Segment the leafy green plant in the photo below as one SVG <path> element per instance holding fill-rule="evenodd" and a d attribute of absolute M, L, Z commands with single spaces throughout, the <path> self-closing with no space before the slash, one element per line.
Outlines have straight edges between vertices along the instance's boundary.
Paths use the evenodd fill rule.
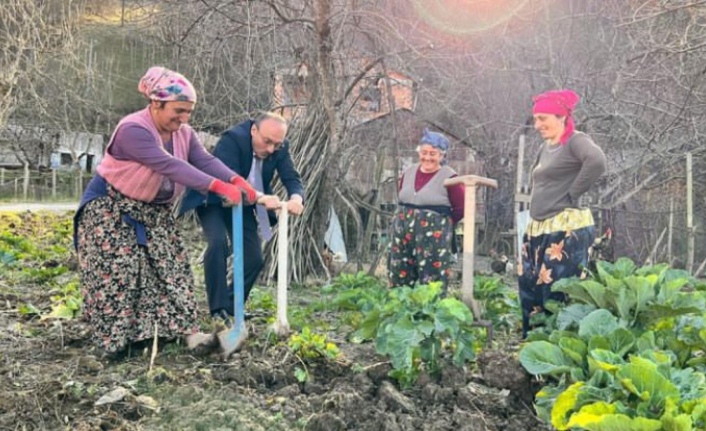
<path fill-rule="evenodd" d="M 549 333 L 533 333 L 520 353 L 520 361 L 528 372 L 546 377 L 549 383 L 535 396 L 538 416 L 560 430 L 657 430 L 678 431 L 704 428 L 706 424 L 706 377 L 702 371 L 706 352 L 706 332 L 703 311 L 704 299 L 702 290 L 687 273 L 661 265 L 639 267 L 627 259 L 619 259 L 616 263 L 598 262 L 596 273 L 588 280 L 570 279 L 556 282 L 552 290 L 568 293 L 572 303 L 556 310 L 553 321 L 555 329 Z"/>
<path fill-rule="evenodd" d="M 519 306 L 517 290 L 510 287 L 499 277 L 491 277 L 476 275 L 474 278 L 474 297 L 480 305 L 483 318 L 491 321 L 495 329 L 502 329 L 509 331 L 517 327 L 521 320 L 521 310 Z"/>
<path fill-rule="evenodd" d="M 51 297 L 52 304 L 50 313 L 42 316 L 42 319 L 49 319 L 53 318 L 62 319 L 72 319 L 76 318 L 80 315 L 83 299 L 80 289 L 80 285 L 77 281 L 73 281 L 66 284 L 59 289 L 59 292 Z"/>
<path fill-rule="evenodd" d="M 353 288 L 340 292 L 336 297 L 333 302 L 334 307 L 341 310 L 366 312 L 376 307 L 381 302 L 387 298 L 390 289 L 377 285 L 371 285 L 369 286 Z"/>
<path fill-rule="evenodd" d="M 247 304 L 249 310 L 258 310 L 268 312 L 274 312 L 276 309 L 276 304 L 275 299 L 271 292 L 264 291 L 260 289 L 253 289 L 249 297 Z"/>
<path fill-rule="evenodd" d="M 7 250 L 4 250 L 0 248 L 0 266 L 6 266 L 6 267 L 11 265 L 17 261 L 17 258 L 15 254 Z"/>
<path fill-rule="evenodd" d="M 330 309 L 335 310 L 342 311 L 340 322 L 350 326 L 355 330 L 359 329 L 364 319 L 364 314 L 377 307 L 387 299 L 389 290 L 382 281 L 374 277 L 369 276 L 362 272 L 355 274 L 342 274 L 334 280 L 330 286 L 329 291 L 336 294 L 329 302 Z M 359 342 L 361 338 L 354 335 L 352 341 Z"/>
<path fill-rule="evenodd" d="M 375 341 L 376 352 L 389 357 L 393 368 L 390 375 L 404 387 L 412 385 L 423 370 L 435 375 L 440 371 L 443 361 L 447 356 L 455 365 L 460 366 L 475 357 L 474 346 L 474 336 L 472 326 L 473 318 L 468 307 L 457 299 L 441 297 L 442 288 L 440 283 L 432 283 L 413 288 L 403 287 L 388 290 L 385 298 L 376 304 L 371 303 L 358 332 L 361 338 Z"/>
<path fill-rule="evenodd" d="M 361 271 L 355 274 L 347 273 L 343 273 L 334 279 L 330 285 L 331 289 L 339 291 L 344 290 L 378 288 L 383 287 L 383 283 L 377 278 Z"/>
<path fill-rule="evenodd" d="M 18 313 L 24 316 L 29 316 L 34 315 L 38 316 L 41 315 L 41 311 L 37 307 L 30 303 L 22 303 L 18 308 Z"/>
<path fill-rule="evenodd" d="M 43 267 L 39 268 L 23 268 L 21 271 L 23 276 L 23 280 L 30 283 L 40 284 L 47 284 L 55 278 L 67 272 L 69 270 L 64 266 L 59 266 L 47 268 Z"/>
<path fill-rule="evenodd" d="M 29 255 L 38 254 L 39 250 L 37 246 L 28 239 L 8 232 L 2 232 L 0 235 L 0 243 L 5 251 L 9 251 L 15 254 L 16 258 L 23 258 Z"/>
<path fill-rule="evenodd" d="M 5 271 L 5 279 L 11 286 L 18 283 L 51 284 L 59 276 L 67 272 L 68 268 L 58 263 L 67 255 L 67 248 L 71 240 L 70 220 L 59 220 L 49 215 L 26 215 L 8 218 L 7 215 L 0 217 L 0 265 Z"/>
<path fill-rule="evenodd" d="M 706 303 L 703 296 L 684 289 L 693 281 L 691 277 L 686 271 L 671 269 L 665 264 L 637 268 L 633 262 L 626 258 L 620 258 L 616 263 L 598 262 L 596 273 L 593 278 L 582 280 L 575 278 L 560 280 L 553 285 L 552 290 L 566 293 L 571 297 L 572 302 L 609 310 L 613 315 L 617 316 L 623 326 L 645 329 L 658 319 L 700 312 Z M 559 329 L 565 329 L 576 322 L 570 319 L 559 325 Z"/>
<path fill-rule="evenodd" d="M 310 380 L 309 372 L 305 369 L 300 367 L 296 367 L 294 371 L 294 375 L 298 382 L 303 384 Z"/>
<path fill-rule="evenodd" d="M 288 345 L 294 354 L 303 360 L 329 359 L 334 360 L 340 355 L 340 351 L 336 344 L 328 341 L 326 335 L 313 333 L 309 327 L 304 327 L 301 332 L 293 334 L 288 341 Z"/>
<path fill-rule="evenodd" d="M 544 390 L 537 394 L 538 413 L 559 430 L 579 429 L 592 430 L 681 430 L 702 429 L 706 423 L 706 380 L 703 374 L 690 369 L 673 368 L 669 355 L 665 353 L 632 355 L 627 361 L 601 348 L 589 351 L 588 358 L 593 364 L 590 374 L 586 380 L 573 383 L 560 392 Z"/>

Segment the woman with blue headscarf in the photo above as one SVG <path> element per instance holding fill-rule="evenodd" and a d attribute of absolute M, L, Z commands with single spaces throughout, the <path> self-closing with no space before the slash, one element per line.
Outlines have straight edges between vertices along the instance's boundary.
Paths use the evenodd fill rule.
<path fill-rule="evenodd" d="M 388 266 L 390 282 L 391 286 L 414 285 L 417 281 L 424 284 L 435 281 L 441 281 L 446 289 L 452 258 L 452 247 L 454 224 L 462 219 L 464 210 L 464 187 L 460 185 L 444 187 L 444 180 L 456 176 L 456 172 L 445 164 L 445 160 L 449 147 L 449 139 L 442 134 L 425 129 L 418 146 L 419 162 L 406 169 L 402 174 L 399 181 L 399 203 L 392 225 L 392 241 Z"/>

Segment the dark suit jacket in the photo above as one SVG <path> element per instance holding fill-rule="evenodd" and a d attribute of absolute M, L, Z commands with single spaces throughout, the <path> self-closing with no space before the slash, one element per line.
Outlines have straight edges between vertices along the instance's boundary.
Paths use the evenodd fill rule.
<path fill-rule="evenodd" d="M 247 179 L 252 165 L 253 155 L 251 131 L 253 120 L 246 120 L 223 133 L 214 150 L 213 155 L 221 160 L 232 170 Z M 272 188 L 271 183 L 276 171 L 289 196 L 296 194 L 305 197 L 304 188 L 299 173 L 295 168 L 289 150 L 289 143 L 286 139 L 281 147 L 262 162 L 262 168 L 264 194 L 272 194 Z M 204 195 L 194 190 L 187 190 L 180 209 L 180 215 L 201 205 L 215 205 L 222 206 L 222 198 L 212 193 Z M 277 222 L 273 211 L 269 215 L 273 225 Z"/>

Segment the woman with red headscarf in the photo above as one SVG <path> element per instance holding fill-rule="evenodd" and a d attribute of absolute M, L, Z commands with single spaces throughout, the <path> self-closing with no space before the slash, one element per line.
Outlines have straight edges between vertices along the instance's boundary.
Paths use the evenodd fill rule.
<path fill-rule="evenodd" d="M 213 192 L 234 203 L 240 203 L 243 192 L 250 203 L 263 198 L 242 178 L 206 151 L 188 123 L 196 101 L 196 93 L 191 83 L 181 74 L 162 67 L 149 68 L 137 88 L 150 102 L 145 108 L 123 118 L 116 127 L 95 176 L 87 187 L 74 220 L 76 249 L 78 254 L 83 297 L 83 318 L 88 322 L 95 344 L 112 356 L 121 356 L 131 345 L 152 338 L 155 334 L 164 339 L 185 338 L 189 347 L 214 341 L 214 337 L 198 333 L 196 305 L 187 251 L 177 231 L 172 207 L 186 186 L 204 193 Z"/>
<path fill-rule="evenodd" d="M 547 91 L 535 97 L 533 111 L 535 129 L 540 133 L 544 141 L 532 171 L 532 193 L 530 205 L 530 220 L 523 238 L 522 261 L 519 267 L 519 286 L 523 317 L 523 336 L 527 335 L 530 326 L 530 318 L 537 313 L 546 312 L 545 303 L 549 300 L 565 301 L 565 295 L 560 292 L 551 292 L 551 285 L 558 279 L 581 275 L 582 270 L 587 266 L 589 249 L 595 237 L 595 227 L 590 209 L 579 207 L 579 199 L 598 179 L 606 171 L 606 156 L 587 134 L 574 130 L 573 110 L 579 101 L 579 96 L 571 90 Z"/>

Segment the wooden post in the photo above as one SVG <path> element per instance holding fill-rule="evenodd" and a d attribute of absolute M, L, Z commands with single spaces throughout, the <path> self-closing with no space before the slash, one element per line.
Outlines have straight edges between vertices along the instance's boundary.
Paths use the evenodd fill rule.
<path fill-rule="evenodd" d="M 524 133 L 522 133 L 519 138 L 518 158 L 517 163 L 516 187 L 515 192 L 520 194 L 522 191 L 522 181 L 524 166 L 524 158 L 525 144 L 526 138 Z M 515 204 L 517 210 L 519 210 L 519 204 L 517 201 Z"/>
<path fill-rule="evenodd" d="M 706 259 L 704 259 L 699 266 L 695 271 L 693 274 L 694 277 L 698 277 L 706 265 Z"/>
<path fill-rule="evenodd" d="M 598 219 L 596 225 L 597 225 L 597 229 L 596 231 L 599 236 L 601 232 L 605 232 L 604 225 L 603 215 L 602 204 L 602 196 L 599 195 L 597 199 L 596 206 L 599 209 L 598 214 Z"/>
<path fill-rule="evenodd" d="M 658 248 L 666 233 L 668 229 L 664 228 L 661 233 L 659 237 L 653 247 L 649 255 L 647 260 L 649 265 L 653 265 L 656 261 Z"/>
<path fill-rule="evenodd" d="M 4 168 L 0 168 L 0 185 L 4 185 L 5 181 L 5 170 Z"/>
<path fill-rule="evenodd" d="M 671 266 L 673 259 L 672 242 L 673 244 L 673 229 L 674 213 L 673 209 L 674 205 L 673 197 L 671 197 L 670 200 L 669 216 L 668 229 L 667 252 L 667 263 Z"/>
<path fill-rule="evenodd" d="M 690 151 L 686 156 L 687 196 L 687 232 L 688 236 L 686 269 L 689 273 L 693 272 L 695 241 L 695 235 L 693 223 L 693 183 L 692 160 L 692 155 Z"/>
<path fill-rule="evenodd" d="M 52 169 L 52 199 L 56 199 L 56 188 L 57 176 L 56 169 Z"/>
<path fill-rule="evenodd" d="M 362 260 L 367 263 L 370 262 L 370 254 L 373 235 L 376 233 L 377 223 L 377 212 L 370 209 L 367 223 L 364 227 L 364 246 L 362 249 Z M 375 208 L 379 208 L 379 197 L 382 186 L 382 177 L 384 169 L 385 157 L 385 150 L 383 146 L 379 146 L 376 159 L 377 161 L 377 167 L 374 179 L 374 188 L 379 191 L 374 196 L 372 201 L 368 203 Z M 378 236 L 375 248 L 375 253 L 378 255 L 380 243 L 380 239 Z"/>
<path fill-rule="evenodd" d="M 521 266 L 521 248 L 517 242 L 516 236 L 517 237 L 520 230 L 520 226 L 518 226 L 518 215 L 521 210 L 525 209 L 518 198 L 523 192 L 523 187 L 522 182 L 524 167 L 524 158 L 526 135 L 523 128 L 523 132 L 520 134 L 519 141 L 516 182 L 514 211 L 513 218 L 513 222 L 515 234 L 512 240 L 516 268 Z"/>
<path fill-rule="evenodd" d="M 466 175 L 448 179 L 444 181 L 444 186 L 448 187 L 457 184 L 463 184 L 465 188 L 464 215 L 463 263 L 462 284 L 462 300 L 472 310 L 476 320 L 481 320 L 481 315 L 479 307 L 474 298 L 474 253 L 475 237 L 476 185 L 482 185 L 497 188 L 497 181 L 492 179 L 471 175 Z"/>
<path fill-rule="evenodd" d="M 75 171 L 73 172 L 75 173 L 73 185 L 74 185 L 74 196 L 78 199 L 80 199 L 81 195 L 81 184 L 80 186 L 82 173 L 79 165 L 79 168 Z"/>
<path fill-rule="evenodd" d="M 28 197 L 28 193 L 30 178 L 30 174 L 29 167 L 28 163 L 24 163 L 24 171 L 23 192 L 23 201 L 27 201 Z"/>

